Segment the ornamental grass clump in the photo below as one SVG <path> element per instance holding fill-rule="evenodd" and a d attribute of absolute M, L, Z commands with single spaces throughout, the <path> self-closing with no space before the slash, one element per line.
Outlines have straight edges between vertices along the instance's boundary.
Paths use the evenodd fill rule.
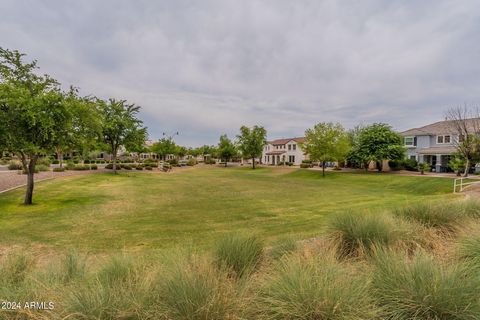
<path fill-rule="evenodd" d="M 151 311 L 153 318 L 172 319 L 196 319 L 211 320 L 235 319 L 240 318 L 243 311 L 240 307 L 242 300 L 235 289 L 235 281 L 229 276 L 227 271 L 217 268 L 210 260 L 205 257 L 192 256 L 177 258 L 169 263 L 160 270 L 153 289 L 149 292 L 150 298 L 146 305 L 156 306 Z"/>
<path fill-rule="evenodd" d="M 295 239 L 290 237 L 286 237 L 281 239 L 274 244 L 268 251 L 268 256 L 274 259 L 279 259 L 286 255 L 287 255 L 294 252 L 298 249 L 299 245 Z"/>
<path fill-rule="evenodd" d="M 448 232 L 454 232 L 462 220 L 466 217 L 464 213 L 465 212 L 463 203 L 458 202 L 448 204 L 444 204 L 420 203 L 398 208 L 393 211 L 393 214 L 398 217 L 405 219 L 405 220 L 419 223 L 426 227 L 438 229 L 438 230 Z"/>
<path fill-rule="evenodd" d="M 142 319 L 151 306 L 145 303 L 150 290 L 149 271 L 141 261 L 137 261 L 129 256 L 124 255 L 120 256 L 115 256 L 105 263 L 101 269 L 95 272 L 91 272 L 83 281 L 76 281 L 73 285 L 64 287 L 66 294 L 65 310 L 68 315 L 83 319 Z"/>
<path fill-rule="evenodd" d="M 256 300 L 256 319 L 374 319 L 379 312 L 372 299 L 369 290 L 367 278 L 360 274 L 349 265 L 336 261 L 334 254 L 309 257 L 301 256 L 297 254 L 286 257 L 279 262 L 275 269 L 265 281 Z"/>
<path fill-rule="evenodd" d="M 372 289 L 378 305 L 383 309 L 383 319 L 424 319 L 428 320 L 477 319 L 480 312 L 480 307 L 478 297 L 479 279 L 474 268 L 469 264 L 460 263 L 443 265 L 428 254 L 419 252 L 411 260 L 403 255 L 386 250 L 378 250 L 375 255 L 374 264 L 375 268 L 372 274 Z"/>
<path fill-rule="evenodd" d="M 368 256 L 375 247 L 390 246 L 402 243 L 402 240 L 408 240 L 410 237 L 406 225 L 386 214 L 360 214 L 352 212 L 347 212 L 340 214 L 334 215 L 329 221 L 327 226 L 328 234 L 327 236 L 336 250 L 338 257 L 343 258 L 351 258 Z"/>
<path fill-rule="evenodd" d="M 257 269 L 264 255 L 264 250 L 263 243 L 256 236 L 231 235 L 223 238 L 217 243 L 214 252 L 214 258 L 216 263 L 219 268 L 227 269 L 237 277 L 241 278 L 250 274 Z"/>
<path fill-rule="evenodd" d="M 459 258 L 464 260 L 469 261 L 478 268 L 480 268 L 480 236 L 476 235 L 476 236 L 465 237 L 461 238 L 458 242 L 458 254 Z"/>

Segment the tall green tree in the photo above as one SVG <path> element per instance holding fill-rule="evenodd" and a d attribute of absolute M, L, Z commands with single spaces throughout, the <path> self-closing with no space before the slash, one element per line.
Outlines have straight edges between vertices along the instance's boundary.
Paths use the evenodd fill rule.
<path fill-rule="evenodd" d="M 137 117 L 140 107 L 133 104 L 129 104 L 124 100 L 109 99 L 108 101 L 98 100 L 102 116 L 102 139 L 108 150 L 112 155 L 114 173 L 117 173 L 116 168 L 116 164 L 119 148 L 123 146 L 127 150 L 133 150 L 137 149 L 144 144 L 147 136 L 147 128 L 143 126 L 143 122 L 139 119 Z"/>
<path fill-rule="evenodd" d="M 364 162 L 367 168 L 369 161 L 376 161 L 378 171 L 382 171 L 383 160 L 398 160 L 404 158 L 405 154 L 405 149 L 403 145 L 403 141 L 400 135 L 391 129 L 389 125 L 382 123 L 375 123 L 361 129 L 358 138 L 358 144 L 355 149 L 358 158 Z"/>
<path fill-rule="evenodd" d="M 259 126 L 255 126 L 251 129 L 243 125 L 240 129 L 240 133 L 237 137 L 238 143 L 238 147 L 241 152 L 243 157 L 252 159 L 252 169 L 255 169 L 255 158 L 261 157 L 262 152 L 264 145 L 267 143 L 266 138 L 267 131 L 264 128 Z"/>
<path fill-rule="evenodd" d="M 95 149 L 98 145 L 102 128 L 101 115 L 95 101 L 89 97 L 79 97 L 77 88 L 71 87 L 69 91 L 64 96 L 65 107 L 71 116 L 70 120 L 67 125 L 58 128 L 59 132 L 56 146 L 54 150 L 60 163 L 61 168 L 63 164 L 63 154 L 70 151 L 76 151 L 81 152 L 84 157 Z"/>
<path fill-rule="evenodd" d="M 228 138 L 226 134 L 220 136 L 220 139 L 218 145 L 218 149 L 217 147 L 219 157 L 225 162 L 225 167 L 227 167 L 227 162 L 233 158 L 237 153 L 237 152 L 236 148 L 233 142 Z"/>
<path fill-rule="evenodd" d="M 344 159 L 350 148 L 349 138 L 343 127 L 339 123 L 335 124 L 331 123 L 318 123 L 313 128 L 305 130 L 305 140 L 302 144 L 303 151 L 307 153 L 311 160 L 322 162 L 322 176 L 325 177 L 325 166 L 327 161 L 340 161 Z"/>
<path fill-rule="evenodd" d="M 151 148 L 151 152 L 155 153 L 163 160 L 165 160 L 167 155 L 172 154 L 176 154 L 177 152 L 177 146 L 173 140 L 173 139 L 162 138 L 158 142 L 154 143 L 152 147 Z"/>
<path fill-rule="evenodd" d="M 38 63 L 34 60 L 28 63 L 24 61 L 24 54 L 0 48 L 0 127 L 1 135 L 0 142 L 3 146 L 3 149 L 13 153 L 18 156 L 27 175 L 27 184 L 24 204 L 29 205 L 33 203 L 34 180 L 35 166 L 39 157 L 52 152 L 62 139 L 63 129 L 70 126 L 72 122 L 72 114 L 66 106 L 64 94 L 60 90 L 59 83 L 48 75 L 41 76 L 35 73 Z"/>

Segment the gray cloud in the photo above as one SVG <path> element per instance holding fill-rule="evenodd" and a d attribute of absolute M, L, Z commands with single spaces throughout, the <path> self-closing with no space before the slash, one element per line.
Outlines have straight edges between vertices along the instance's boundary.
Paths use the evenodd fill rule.
<path fill-rule="evenodd" d="M 221 133 L 234 136 L 241 124 L 266 126 L 270 137 L 297 136 L 318 121 L 339 121 L 347 127 L 377 121 L 387 122 L 400 130 L 442 119 L 446 108 L 453 105 L 479 102 L 480 44 L 477 40 L 480 24 L 480 3 L 476 1 L 378 1 L 254 0 L 244 1 L 222 0 L 189 1 L 185 0 L 156 1 L 28 1 L 1 1 L 0 46 L 20 50 L 39 60 L 42 71 L 50 74 L 65 84 L 79 86 L 84 94 L 93 94 L 103 97 L 125 98 L 142 106 L 142 116 L 149 127 L 152 138 L 159 138 L 162 132 L 180 131 L 178 142 L 193 145 L 216 142 Z"/>

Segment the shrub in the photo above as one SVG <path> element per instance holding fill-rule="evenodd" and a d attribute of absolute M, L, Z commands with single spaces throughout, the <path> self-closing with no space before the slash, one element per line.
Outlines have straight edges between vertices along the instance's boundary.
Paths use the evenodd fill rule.
<path fill-rule="evenodd" d="M 57 168 L 53 168 L 53 172 L 64 172 L 66 169 L 63 167 L 55 167 Z"/>
<path fill-rule="evenodd" d="M 432 228 L 436 228 L 448 231 L 453 231 L 458 224 L 459 220 L 464 216 L 462 206 L 460 203 L 445 204 L 445 203 L 438 204 L 424 203 L 420 203 L 403 207 L 397 208 L 393 211 L 394 215 L 405 219 L 411 221 L 417 222 L 426 227 Z"/>
<path fill-rule="evenodd" d="M 422 173 L 420 174 L 424 174 L 425 171 L 429 171 L 430 169 L 430 165 L 427 163 L 423 162 L 418 164 L 418 171 Z"/>
<path fill-rule="evenodd" d="M 121 167 L 123 169 L 128 170 L 132 170 L 132 166 L 126 164 L 122 164 Z"/>
<path fill-rule="evenodd" d="M 187 163 L 188 166 L 193 166 L 197 164 L 197 162 L 195 158 L 190 158 Z"/>
<path fill-rule="evenodd" d="M 388 164 L 391 170 L 396 171 L 404 169 L 403 164 L 402 166 L 402 161 L 398 160 L 390 160 L 389 159 Z"/>
<path fill-rule="evenodd" d="M 216 164 L 216 160 L 212 158 L 208 158 L 203 162 L 206 164 Z"/>
<path fill-rule="evenodd" d="M 88 170 L 91 168 L 87 165 L 83 165 L 77 164 L 79 165 L 75 165 L 70 169 L 68 170 L 83 171 Z"/>
<path fill-rule="evenodd" d="M 311 168 L 311 164 L 305 163 L 301 163 L 300 166 L 300 168 Z"/>
<path fill-rule="evenodd" d="M 23 168 L 22 164 L 20 162 L 16 161 L 10 161 L 7 168 L 9 169 L 7 170 L 22 170 Z"/>
<path fill-rule="evenodd" d="M 418 165 L 417 161 L 414 159 L 403 159 L 402 162 L 401 162 L 404 169 L 410 171 L 417 171 Z"/>
<path fill-rule="evenodd" d="M 106 169 L 113 169 L 113 163 L 110 163 L 106 165 L 105 168 Z M 117 163 L 116 165 L 116 169 L 119 170 L 121 170 L 123 166 L 122 164 Z"/>
<path fill-rule="evenodd" d="M 143 170 L 143 166 L 139 165 L 137 167 L 136 165 L 136 170 Z"/>
<path fill-rule="evenodd" d="M 178 160 L 176 159 L 172 159 L 167 161 L 170 165 L 175 166 L 179 165 L 178 164 Z"/>
<path fill-rule="evenodd" d="M 91 161 L 87 159 L 82 162 L 85 164 L 90 164 L 91 162 Z"/>
<path fill-rule="evenodd" d="M 90 165 L 90 169 L 93 170 L 97 170 L 98 168 L 99 167 L 95 164 L 91 164 L 93 165 Z"/>
<path fill-rule="evenodd" d="M 232 319 L 239 318 L 240 309 L 238 308 L 239 300 L 236 296 L 232 281 L 228 277 L 226 272 L 215 268 L 206 259 L 194 258 L 188 259 L 183 259 L 168 266 L 158 280 L 154 291 L 158 300 L 153 304 L 158 306 L 159 310 L 155 313 L 157 319 L 159 314 L 164 315 L 164 319 Z"/>
<path fill-rule="evenodd" d="M 152 167 L 148 166 L 147 167 L 146 165 L 145 170 L 151 171 L 154 169 Z"/>
<path fill-rule="evenodd" d="M 479 281 L 471 267 L 465 264 L 443 266 L 425 253 L 415 255 L 410 262 L 404 256 L 387 252 L 378 251 L 375 258 L 375 268 L 372 281 L 375 297 L 384 310 L 384 318 L 391 319 L 476 319 L 480 313 L 479 302 L 477 298 Z"/>
<path fill-rule="evenodd" d="M 355 275 L 346 265 L 336 262 L 334 258 L 326 256 L 307 258 L 291 256 L 281 261 L 280 265 L 262 288 L 259 297 L 258 311 L 264 318 L 271 319 L 374 319 L 378 313 L 378 309 L 374 306 L 368 286 L 368 282 L 361 277 Z"/>
<path fill-rule="evenodd" d="M 327 226 L 328 236 L 335 248 L 339 257 L 344 258 L 357 257 L 365 255 L 370 255 L 375 248 L 381 246 L 389 246 L 395 244 L 399 241 L 407 238 L 407 231 L 396 221 L 392 217 L 385 214 L 380 215 L 366 214 L 361 214 L 350 212 L 338 214 L 331 217 Z"/>
<path fill-rule="evenodd" d="M 66 165 L 66 169 L 69 170 L 74 170 L 75 166 L 75 165 L 72 161 L 68 161 Z"/>
<path fill-rule="evenodd" d="M 51 162 L 49 158 L 43 157 L 45 158 L 39 158 L 36 163 L 36 165 L 45 165 L 43 166 L 49 167 L 51 164 Z"/>
<path fill-rule="evenodd" d="M 49 171 L 49 167 L 45 165 L 42 164 L 38 165 L 38 163 L 35 167 L 35 169 L 39 171 L 40 172 Z"/>
<path fill-rule="evenodd" d="M 60 162 L 61 161 L 54 159 L 56 160 L 52 160 L 52 164 L 59 164 Z"/>
<path fill-rule="evenodd" d="M 218 242 L 214 254 L 215 260 L 218 267 L 225 268 L 234 273 L 235 276 L 242 277 L 250 274 L 258 267 L 263 255 L 263 244 L 256 236 L 247 236 L 231 235 L 225 237 Z"/>

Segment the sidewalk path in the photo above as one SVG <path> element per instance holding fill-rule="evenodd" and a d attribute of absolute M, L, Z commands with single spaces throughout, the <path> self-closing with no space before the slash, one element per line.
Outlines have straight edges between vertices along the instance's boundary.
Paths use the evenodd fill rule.
<path fill-rule="evenodd" d="M 27 180 L 27 176 L 23 174 L 20 174 L 16 171 L 7 171 L 9 172 L 2 171 L 0 174 L 0 193 L 6 192 L 6 191 L 26 185 Z M 101 169 L 97 170 L 75 171 L 53 172 L 52 171 L 46 172 L 40 172 L 35 174 L 34 177 L 36 182 L 42 180 L 53 179 L 53 178 L 94 173 L 101 172 L 105 172 L 105 169 Z"/>

